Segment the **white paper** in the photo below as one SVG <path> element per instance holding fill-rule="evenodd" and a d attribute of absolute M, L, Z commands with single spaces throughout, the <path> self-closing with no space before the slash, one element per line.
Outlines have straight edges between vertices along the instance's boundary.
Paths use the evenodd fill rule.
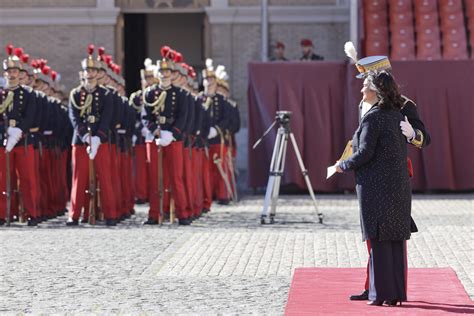
<path fill-rule="evenodd" d="M 333 166 L 327 167 L 327 175 L 326 179 L 328 179 L 333 175 L 336 173 L 336 168 L 333 164 Z"/>

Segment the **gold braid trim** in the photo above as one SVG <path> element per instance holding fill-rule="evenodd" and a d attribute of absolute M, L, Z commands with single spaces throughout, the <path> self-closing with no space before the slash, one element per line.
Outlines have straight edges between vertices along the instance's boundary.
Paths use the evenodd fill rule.
<path fill-rule="evenodd" d="M 148 103 L 146 100 L 145 95 L 146 97 L 146 93 L 143 93 L 142 98 L 145 105 L 150 107 L 154 107 L 153 111 L 151 112 L 154 114 L 161 113 L 165 108 L 165 102 L 167 94 L 167 92 L 162 90 L 157 100 L 152 103 Z"/>
<path fill-rule="evenodd" d="M 140 112 L 142 108 L 142 107 L 141 103 L 138 107 L 133 100 L 143 92 L 141 90 L 135 91 L 137 92 L 132 93 L 129 99 L 129 105 L 130 105 L 138 112 Z"/>
<path fill-rule="evenodd" d="M 9 91 L 6 98 L 2 104 L 0 104 L 0 113 L 4 114 L 3 113 L 7 110 L 7 107 L 9 112 L 12 110 L 14 98 L 14 93 L 13 91 Z"/>
<path fill-rule="evenodd" d="M 411 141 L 411 143 L 415 146 L 419 148 L 421 148 L 423 144 L 424 136 L 422 132 L 420 130 L 416 129 L 415 128 L 416 135 Z M 418 137 L 419 139 L 419 140 L 417 139 Z"/>
<path fill-rule="evenodd" d="M 207 97 L 205 103 L 203 103 L 203 108 L 207 111 L 211 105 L 212 103 L 212 99 L 211 97 Z"/>
<path fill-rule="evenodd" d="M 86 98 L 83 106 L 79 106 L 75 101 L 74 96 L 73 94 L 77 91 L 76 90 L 72 90 L 70 95 L 70 99 L 73 106 L 80 111 L 80 117 L 82 117 L 87 110 L 87 114 L 90 114 L 92 108 L 91 107 L 93 99 L 93 98 L 92 94 L 87 94 L 87 96 Z"/>

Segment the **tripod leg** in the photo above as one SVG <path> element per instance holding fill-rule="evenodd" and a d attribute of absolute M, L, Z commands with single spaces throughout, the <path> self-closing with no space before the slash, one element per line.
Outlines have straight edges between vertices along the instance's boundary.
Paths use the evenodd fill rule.
<path fill-rule="evenodd" d="M 305 167 L 298 147 L 293 133 L 290 133 L 290 138 L 294 148 L 300 168 L 304 177 L 308 190 L 313 202 L 315 210 L 317 214 L 319 219 L 319 223 L 323 223 L 323 215 L 318 209 L 315 196 L 313 190 L 311 183 L 309 178 L 308 171 Z"/>
<path fill-rule="evenodd" d="M 277 169 L 276 162 L 278 158 L 280 150 L 280 140 L 282 135 L 277 132 L 276 140 L 274 146 L 270 167 L 270 172 L 265 195 L 264 204 L 261 214 L 261 223 L 265 225 L 265 219 L 267 216 L 273 189 L 275 181 L 275 176 Z"/>
<path fill-rule="evenodd" d="M 280 189 L 281 179 L 282 175 L 283 175 L 286 158 L 288 139 L 288 134 L 282 128 L 281 132 L 282 134 L 280 148 L 280 158 L 277 164 L 277 171 L 278 173 L 276 177 L 274 187 L 272 199 L 272 205 L 270 215 L 270 223 L 274 223 L 274 219 L 276 212 L 277 203 Z"/>

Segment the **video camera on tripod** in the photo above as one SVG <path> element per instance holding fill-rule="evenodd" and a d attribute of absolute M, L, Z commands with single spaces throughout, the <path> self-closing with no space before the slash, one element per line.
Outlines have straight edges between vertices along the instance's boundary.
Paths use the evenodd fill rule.
<path fill-rule="evenodd" d="M 261 214 L 261 224 L 265 224 L 267 216 L 269 215 L 269 223 L 273 225 L 276 211 L 277 202 L 280 188 L 281 178 L 283 174 L 285 165 L 288 140 L 289 137 L 294 148 L 300 168 L 305 180 L 308 190 L 313 202 L 315 210 L 319 219 L 319 223 L 323 223 L 323 214 L 318 210 L 312 186 L 309 177 L 308 172 L 304 165 L 303 161 L 294 136 L 290 129 L 290 120 L 292 112 L 288 111 L 277 111 L 276 113 L 275 120 L 265 132 L 259 140 L 254 144 L 253 149 L 255 149 L 261 142 L 266 135 L 271 131 L 274 126 L 278 123 L 279 125 L 270 165 L 270 171 L 268 180 L 263 208 Z M 271 209 L 270 214 L 268 214 L 268 209 L 271 202 Z"/>

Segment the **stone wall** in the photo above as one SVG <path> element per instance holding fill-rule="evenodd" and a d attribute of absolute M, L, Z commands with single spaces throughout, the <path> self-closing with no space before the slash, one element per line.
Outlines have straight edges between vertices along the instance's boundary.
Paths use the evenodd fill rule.
<path fill-rule="evenodd" d="M 46 58 L 50 66 L 62 75 L 61 83 L 65 85 L 67 89 L 71 89 L 78 84 L 78 72 L 80 69 L 80 62 L 87 54 L 87 44 L 96 42 L 96 46 L 105 46 L 107 53 L 114 55 L 114 26 L 99 26 L 77 25 L 69 26 L 65 25 L 37 26 L 0 26 L 1 49 L 0 54 L 2 61 L 5 57 L 4 47 L 8 42 L 18 47 L 23 47 L 28 54 L 33 58 Z"/>
<path fill-rule="evenodd" d="M 0 8 L 21 8 L 44 7 L 96 7 L 96 0 L 36 0 L 0 0 Z"/>

